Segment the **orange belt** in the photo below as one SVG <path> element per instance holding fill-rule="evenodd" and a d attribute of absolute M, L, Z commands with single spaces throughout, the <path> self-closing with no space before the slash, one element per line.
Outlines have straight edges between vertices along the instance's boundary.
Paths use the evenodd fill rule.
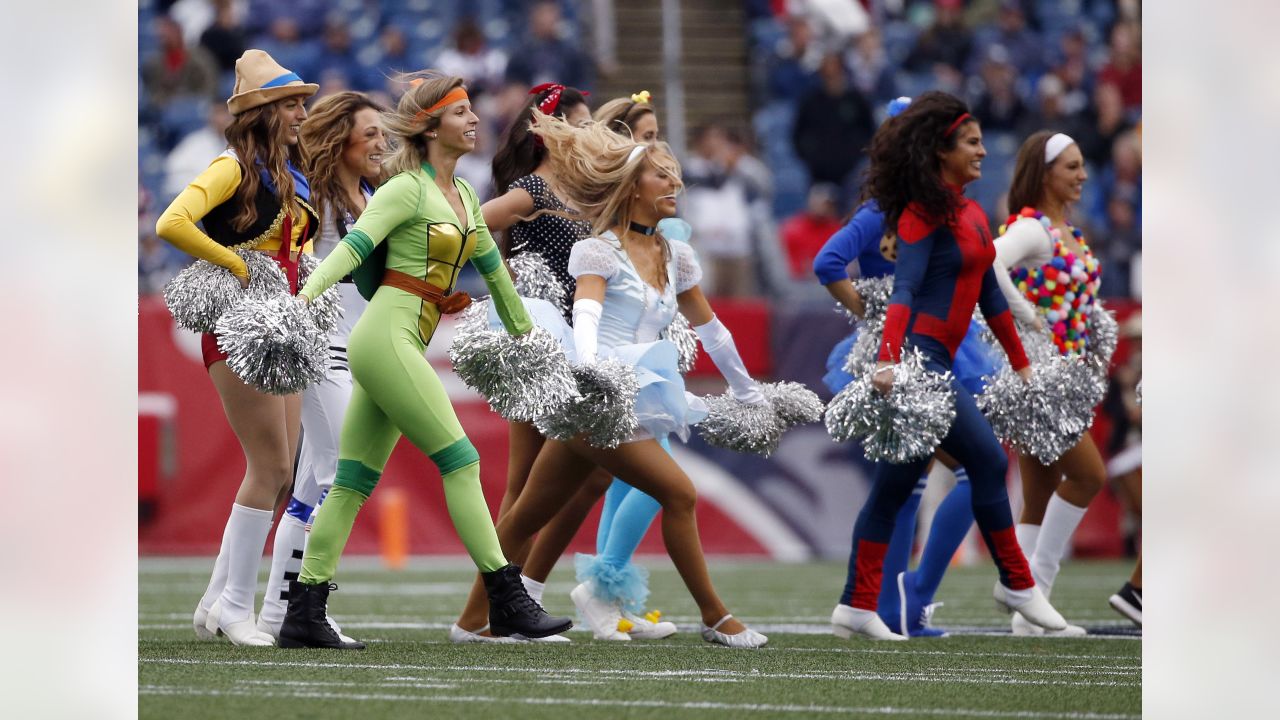
<path fill-rule="evenodd" d="M 460 291 L 446 295 L 444 290 L 430 283 L 402 272 L 386 268 L 381 284 L 401 289 L 437 306 L 443 314 L 453 314 L 461 311 L 468 307 L 472 302 L 468 293 Z"/>

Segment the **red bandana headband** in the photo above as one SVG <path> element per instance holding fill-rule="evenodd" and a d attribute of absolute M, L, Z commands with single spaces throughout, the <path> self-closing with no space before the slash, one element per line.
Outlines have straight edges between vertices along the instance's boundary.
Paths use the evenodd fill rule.
<path fill-rule="evenodd" d="M 944 138 L 948 137 L 965 121 L 973 117 L 967 112 L 960 115 L 955 121 L 953 121 L 944 134 Z"/>
<path fill-rule="evenodd" d="M 551 91 L 548 96 L 538 103 L 537 107 L 544 114 L 549 115 L 553 115 L 558 109 L 563 91 L 567 88 L 564 85 L 556 83 L 544 83 L 531 89 L 528 94 L 533 95 L 537 95 L 549 90 Z M 591 94 L 587 91 L 580 91 L 585 98 Z"/>
<path fill-rule="evenodd" d="M 432 113 L 458 101 L 469 99 L 469 96 L 464 88 L 460 86 L 451 90 L 442 98 L 430 107 L 420 110 L 414 117 L 415 122 L 421 121 Z M 412 86 L 416 87 L 416 83 Z"/>

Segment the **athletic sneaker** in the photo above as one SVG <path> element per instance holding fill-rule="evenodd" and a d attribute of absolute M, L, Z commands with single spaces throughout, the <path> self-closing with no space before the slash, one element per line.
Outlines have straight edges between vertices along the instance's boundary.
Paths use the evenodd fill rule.
<path fill-rule="evenodd" d="M 634 639 L 661 639 L 674 635 L 677 631 L 676 625 L 669 621 L 661 621 L 661 612 L 653 611 L 642 617 L 623 610 L 621 614 L 622 620 L 619 624 L 618 629 L 627 633 Z M 629 623 L 628 629 L 623 630 L 624 623 Z"/>
<path fill-rule="evenodd" d="M 1142 627 L 1142 593 L 1141 588 L 1133 586 L 1130 582 L 1126 582 L 1123 588 L 1109 598 L 1109 603 L 1115 610 L 1135 623 L 1138 627 Z"/>
<path fill-rule="evenodd" d="M 594 639 L 614 641 L 630 641 L 631 637 L 628 633 L 619 631 L 619 624 L 622 619 L 621 610 L 617 605 L 598 598 L 594 592 L 594 580 L 576 586 L 570 596 L 580 616 L 592 630 Z"/>
<path fill-rule="evenodd" d="M 899 624 L 897 628 L 900 634 L 909 637 L 920 637 L 924 638 L 947 637 L 947 632 L 931 626 L 932 617 L 937 608 L 943 606 L 942 602 L 923 604 L 915 585 L 916 573 L 911 571 L 899 573 L 897 579 L 899 602 Z"/>

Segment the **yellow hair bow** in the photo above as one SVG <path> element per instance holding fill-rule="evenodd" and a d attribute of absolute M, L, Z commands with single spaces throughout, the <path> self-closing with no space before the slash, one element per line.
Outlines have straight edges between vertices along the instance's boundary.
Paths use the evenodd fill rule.
<path fill-rule="evenodd" d="M 635 103 L 651 104 L 651 95 L 649 90 L 644 90 L 631 95 L 630 99 Z"/>

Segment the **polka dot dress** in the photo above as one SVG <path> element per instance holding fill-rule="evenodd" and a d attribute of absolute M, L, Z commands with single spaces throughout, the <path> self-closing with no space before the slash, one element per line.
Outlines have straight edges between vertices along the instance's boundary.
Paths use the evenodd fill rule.
<path fill-rule="evenodd" d="M 570 253 L 575 243 L 589 235 L 590 227 L 586 221 L 574 221 L 555 214 L 544 214 L 526 222 L 518 222 L 508 229 L 510 255 L 515 256 L 523 252 L 535 252 L 541 255 L 557 278 L 565 288 L 571 304 L 576 288 L 576 280 L 567 272 Z M 572 212 L 550 189 L 544 179 L 535 174 L 530 174 L 513 181 L 507 190 L 519 188 L 529 193 L 534 202 L 534 212 L 545 210 Z"/>

